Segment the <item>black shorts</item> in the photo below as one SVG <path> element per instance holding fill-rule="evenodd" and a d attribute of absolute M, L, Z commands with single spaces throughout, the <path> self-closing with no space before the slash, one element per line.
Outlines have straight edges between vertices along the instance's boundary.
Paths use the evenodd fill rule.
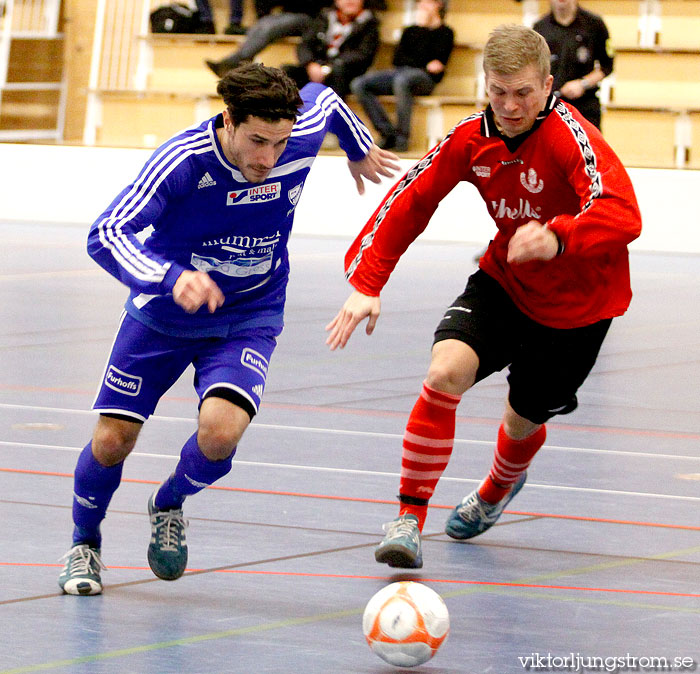
<path fill-rule="evenodd" d="M 569 329 L 556 329 L 539 324 L 522 313 L 499 284 L 484 272 L 479 270 L 470 277 L 465 290 L 448 309 L 436 330 L 434 343 L 448 339 L 455 339 L 470 345 L 479 358 L 476 382 L 508 366 L 509 403 L 516 413 L 534 423 L 541 424 L 556 415 L 569 413 L 578 406 L 576 393 L 594 365 L 602 343 L 611 323 L 611 318 L 584 327 Z"/>

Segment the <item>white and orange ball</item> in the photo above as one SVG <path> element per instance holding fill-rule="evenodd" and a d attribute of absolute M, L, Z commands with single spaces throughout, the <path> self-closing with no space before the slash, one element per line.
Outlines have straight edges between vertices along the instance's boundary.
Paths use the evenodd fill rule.
<path fill-rule="evenodd" d="M 411 581 L 403 581 L 390 584 L 375 594 L 368 603 L 363 614 L 363 630 L 370 648 L 381 658 L 390 664 L 401 667 L 410 667 L 417 666 L 431 659 L 447 638 L 449 631 L 449 616 L 447 608 L 440 595 L 430 588 L 420 583 Z"/>

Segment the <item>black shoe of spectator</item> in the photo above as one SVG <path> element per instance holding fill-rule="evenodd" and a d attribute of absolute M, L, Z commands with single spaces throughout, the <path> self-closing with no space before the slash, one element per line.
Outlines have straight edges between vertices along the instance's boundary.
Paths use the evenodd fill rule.
<path fill-rule="evenodd" d="M 396 137 L 392 135 L 384 136 L 383 134 L 377 143 L 377 144 L 380 149 L 388 150 L 393 149 L 396 145 Z"/>
<path fill-rule="evenodd" d="M 206 65 L 217 77 L 221 78 L 225 74 L 226 70 L 224 70 L 218 62 L 209 60 L 205 60 Z"/>
<path fill-rule="evenodd" d="M 242 64 L 250 62 L 249 58 L 240 60 L 233 57 L 229 57 L 219 61 L 204 60 L 207 66 L 217 77 L 221 78 L 230 71 Z"/>
<path fill-rule="evenodd" d="M 232 23 L 225 29 L 224 33 L 227 35 L 246 35 L 247 29 L 239 24 Z"/>
<path fill-rule="evenodd" d="M 407 152 L 409 148 L 409 142 L 408 138 L 399 135 L 396 139 L 394 146 L 393 146 L 396 152 Z"/>

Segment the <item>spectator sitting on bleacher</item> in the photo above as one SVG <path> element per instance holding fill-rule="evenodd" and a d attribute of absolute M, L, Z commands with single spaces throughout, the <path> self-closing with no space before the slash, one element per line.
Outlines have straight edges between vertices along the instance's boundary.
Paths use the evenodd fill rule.
<path fill-rule="evenodd" d="M 219 77 L 242 63 L 250 61 L 269 44 L 284 37 L 301 35 L 311 23 L 313 19 L 322 8 L 331 5 L 333 0 L 288 0 L 281 2 L 276 2 L 272 0 L 256 0 L 256 9 L 259 19 L 247 32 L 246 39 L 237 51 L 219 61 L 206 60 L 206 65 Z M 281 6 L 282 12 L 274 14 L 270 12 L 277 6 Z"/>
<path fill-rule="evenodd" d="M 322 11 L 306 30 L 297 49 L 298 65 L 286 65 L 282 68 L 297 84 L 300 88 L 310 81 L 324 84 L 332 89 L 343 98 L 349 93 L 351 80 L 364 73 L 371 65 L 379 46 L 379 21 L 371 10 L 366 8 L 364 0 L 335 0 L 334 7 Z"/>
<path fill-rule="evenodd" d="M 242 26 L 243 14 L 243 0 L 230 0 L 229 24 L 224 31 L 225 34 L 230 35 L 242 35 L 246 33 L 246 29 Z"/>
<path fill-rule="evenodd" d="M 385 149 L 395 149 L 401 152 L 408 150 L 414 95 L 430 95 L 436 84 L 441 81 L 454 43 L 454 31 L 443 23 L 448 0 L 418 0 L 415 25 L 406 27 L 394 52 L 392 69 L 369 72 L 353 80 L 350 86 L 375 128 L 382 137 L 378 145 Z M 396 125 L 392 124 L 377 95 L 395 95 L 396 111 Z"/>
<path fill-rule="evenodd" d="M 195 0 L 200 19 L 200 29 L 197 31 L 201 33 L 213 34 L 216 32 L 214 23 L 214 19 L 211 5 L 209 0 Z M 243 13 L 243 0 L 230 0 L 230 23 L 228 27 L 225 31 L 226 34 L 245 34 L 245 29 L 241 26 Z"/>
<path fill-rule="evenodd" d="M 551 54 L 551 72 L 554 78 L 553 90 L 560 95 L 561 99 L 577 108 L 585 118 L 599 128 L 601 124 L 601 108 L 598 96 L 598 83 L 613 72 L 613 58 L 608 29 L 601 17 L 579 7 L 577 0 L 551 0 L 551 12 L 535 23 L 534 29 L 544 37 L 548 44 Z"/>

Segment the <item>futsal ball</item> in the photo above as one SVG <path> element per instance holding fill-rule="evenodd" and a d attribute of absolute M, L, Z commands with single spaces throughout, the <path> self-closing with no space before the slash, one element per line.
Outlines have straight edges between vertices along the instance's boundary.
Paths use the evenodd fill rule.
<path fill-rule="evenodd" d="M 449 615 L 445 603 L 437 593 L 425 585 L 410 581 L 403 581 L 390 584 L 375 594 L 368 603 L 363 614 L 363 632 L 371 649 L 381 658 L 390 664 L 402 667 L 411 667 L 419 665 L 431 659 L 447 638 L 449 630 Z"/>

